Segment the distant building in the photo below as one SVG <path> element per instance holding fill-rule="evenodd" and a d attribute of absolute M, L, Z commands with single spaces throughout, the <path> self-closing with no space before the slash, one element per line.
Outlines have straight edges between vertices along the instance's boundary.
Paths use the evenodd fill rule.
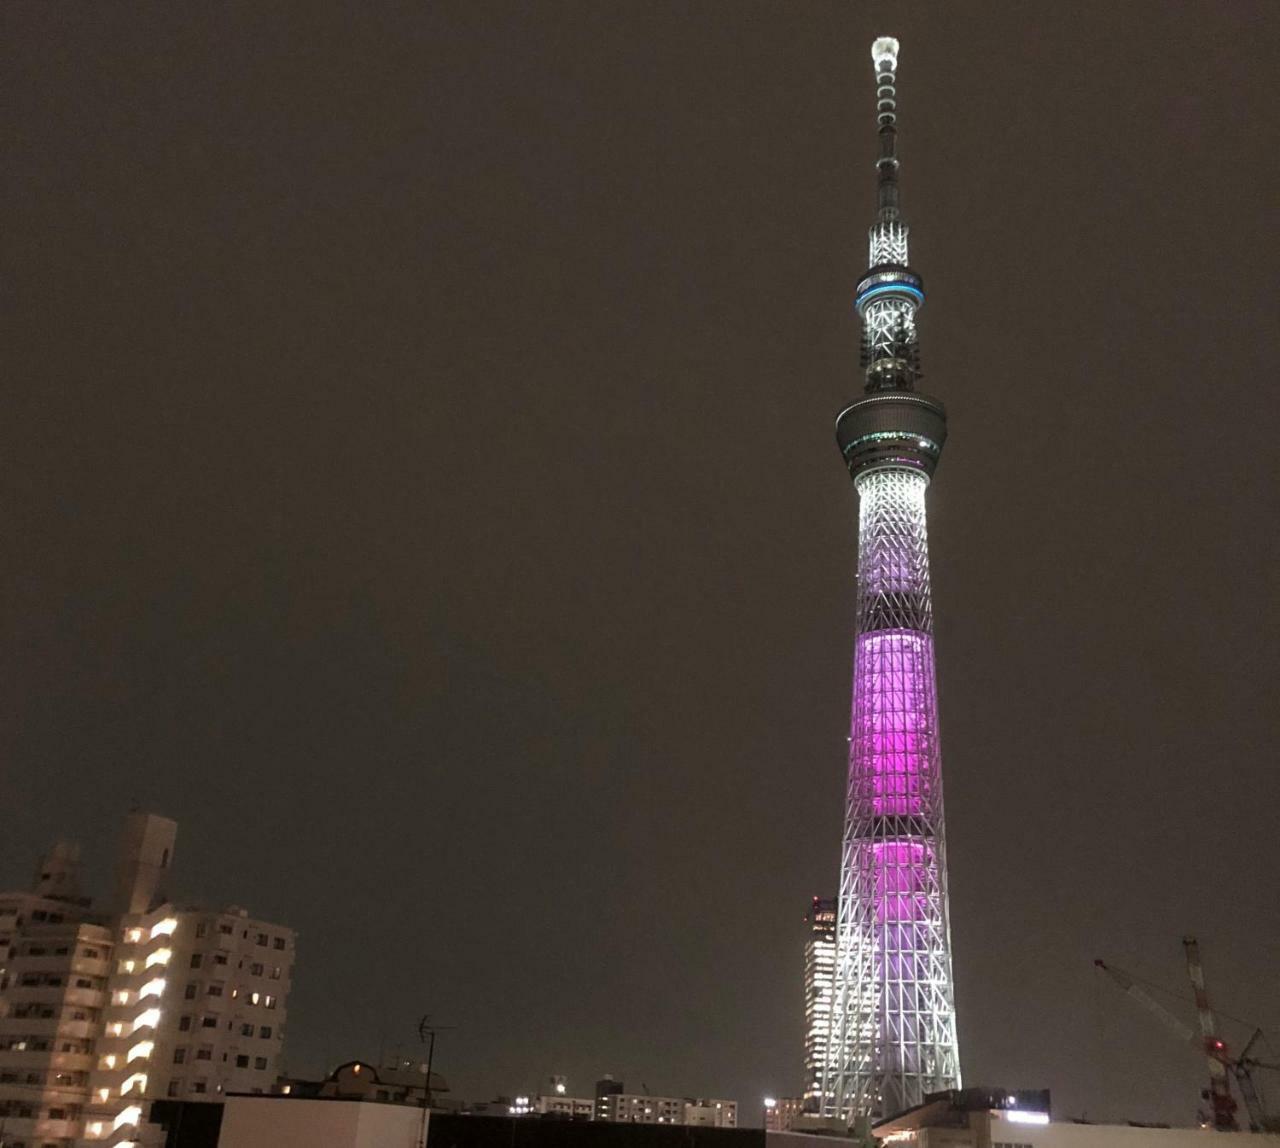
<path fill-rule="evenodd" d="M 830 1062 L 831 1013 L 833 997 L 836 948 L 835 940 L 837 900 L 814 897 L 805 919 L 808 926 L 804 948 L 804 997 L 805 1025 L 804 1102 L 806 1111 L 817 1113 L 822 1111 L 822 1091 L 824 1075 Z"/>
<path fill-rule="evenodd" d="M 163 886 L 172 860 L 176 823 L 153 814 L 133 813 L 126 821 L 113 905 L 99 913 L 79 892 L 76 848 L 61 842 L 48 856 L 30 893 L 0 894 L 0 1119 L 4 1120 L 6 1146 L 20 1143 L 36 1148 L 68 1148 L 77 1141 L 149 1144 L 164 1137 L 147 1119 L 151 1101 L 160 1098 L 212 1100 L 229 1091 L 267 1092 L 278 1073 L 294 953 L 293 930 L 251 918 L 244 909 L 209 910 L 178 907 L 168 900 Z"/>
<path fill-rule="evenodd" d="M 657 1096 L 625 1092 L 623 1083 L 607 1076 L 596 1085 L 595 1119 L 602 1122 L 640 1124 L 654 1124 L 732 1128 L 737 1126 L 737 1103 L 731 1100 Z"/>
<path fill-rule="evenodd" d="M 615 1081 L 612 1076 L 606 1074 L 603 1078 L 597 1081 L 595 1089 L 595 1111 L 594 1118 L 603 1121 L 608 1119 L 610 1098 L 622 1094 L 624 1085 L 619 1081 Z"/>
<path fill-rule="evenodd" d="M 804 1097 L 782 1097 L 765 1101 L 765 1131 L 780 1132 L 789 1131 L 796 1127 L 798 1119 L 806 1112 Z"/>
<path fill-rule="evenodd" d="M 523 1094 L 486 1104 L 466 1106 L 469 1113 L 480 1115 L 535 1116 L 609 1123 L 732 1128 L 737 1127 L 737 1103 L 729 1100 L 626 1093 L 624 1083 L 607 1076 L 596 1082 L 594 1099 L 568 1096 L 564 1077 L 553 1077 L 547 1094 L 531 1095 Z"/>

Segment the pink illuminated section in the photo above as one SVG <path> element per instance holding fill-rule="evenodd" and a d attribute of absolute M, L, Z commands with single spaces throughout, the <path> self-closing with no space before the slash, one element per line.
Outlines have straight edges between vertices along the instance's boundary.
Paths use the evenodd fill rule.
<path fill-rule="evenodd" d="M 851 728 L 850 773 L 851 796 L 858 811 L 875 816 L 918 816 L 925 811 L 936 754 L 933 637 L 928 633 L 891 630 L 859 635 L 855 646 L 854 699 Z"/>

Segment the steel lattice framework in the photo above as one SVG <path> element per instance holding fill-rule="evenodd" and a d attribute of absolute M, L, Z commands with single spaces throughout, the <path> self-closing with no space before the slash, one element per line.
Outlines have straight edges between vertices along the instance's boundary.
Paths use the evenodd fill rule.
<path fill-rule="evenodd" d="M 859 285 L 857 305 L 863 320 L 867 395 L 840 414 L 836 433 L 859 495 L 860 507 L 853 698 L 839 900 L 830 1058 L 823 1085 L 823 1111 L 846 1119 L 893 1114 L 921 1102 L 927 1093 L 961 1086 L 951 968 L 946 857 L 925 497 L 946 434 L 944 410 L 939 402 L 915 391 L 918 367 L 915 315 L 924 298 L 922 281 L 907 265 L 907 230 L 898 217 L 895 80 L 898 42 L 882 38 L 874 45 L 880 130 L 879 215 L 870 235 L 870 270 Z"/>

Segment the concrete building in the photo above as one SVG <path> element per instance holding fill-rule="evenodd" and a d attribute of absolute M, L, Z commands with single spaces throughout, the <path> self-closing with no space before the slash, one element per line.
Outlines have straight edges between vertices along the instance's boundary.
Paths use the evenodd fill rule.
<path fill-rule="evenodd" d="M 733 1128 L 737 1126 L 737 1105 L 735 1101 L 710 1099 L 656 1096 L 618 1092 L 597 1099 L 596 1119 L 611 1123 L 656 1124 Z"/>
<path fill-rule="evenodd" d="M 61 842 L 44 861 L 31 893 L 0 894 L 0 1117 L 4 1122 L 5 1148 L 69 1148 L 77 1144 L 147 1144 L 163 1141 L 163 1134 L 146 1120 L 151 1101 L 161 1098 L 212 1099 L 231 1091 L 266 1092 L 278 1074 L 294 951 L 293 931 L 249 917 L 244 909 L 210 910 L 175 906 L 163 888 L 173 857 L 176 823 L 156 815 L 133 813 L 126 822 L 113 902 L 108 912 L 98 914 L 79 890 L 77 849 Z"/>
<path fill-rule="evenodd" d="M 1010 1092 L 971 1088 L 938 1094 L 895 1117 L 876 1123 L 871 1131 L 879 1144 L 899 1148 L 1207 1148 L 1219 1142 L 1220 1134 L 1209 1130 L 1136 1125 L 1112 1125 L 1052 1121 L 1048 1091 Z M 1280 1135 L 1258 1134 L 1248 1141 L 1252 1148 L 1280 1148 Z"/>
<path fill-rule="evenodd" d="M 232 1096 L 225 1102 L 217 1148 L 395 1148 L 421 1148 L 429 1115 L 421 1108 L 365 1101 L 274 1096 Z"/>
<path fill-rule="evenodd" d="M 837 902 L 835 898 L 825 899 L 814 896 L 805 919 L 807 927 L 804 949 L 804 1010 L 805 1020 L 804 1091 L 805 1111 L 816 1113 L 823 1111 L 822 1094 L 824 1075 L 830 1067 L 831 1014 L 836 954 L 836 930 Z"/>
<path fill-rule="evenodd" d="M 796 1127 L 797 1123 L 806 1112 L 805 1098 L 801 1097 L 782 1097 L 764 1099 L 764 1126 L 766 1131 L 775 1132 L 789 1131 Z"/>
<path fill-rule="evenodd" d="M 0 1119 L 6 1148 L 22 1145 L 65 1148 L 76 1141 L 90 1106 L 89 1075 L 107 989 L 113 946 L 111 931 L 92 916 L 89 900 L 80 894 L 78 875 L 79 850 L 69 843 L 59 842 L 42 862 L 30 891 L 0 894 Z"/>

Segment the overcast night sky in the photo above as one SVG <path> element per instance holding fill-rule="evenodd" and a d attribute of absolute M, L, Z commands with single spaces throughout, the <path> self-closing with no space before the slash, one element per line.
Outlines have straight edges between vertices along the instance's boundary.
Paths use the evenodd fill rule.
<path fill-rule="evenodd" d="M 301 932 L 285 1064 L 298 1074 L 409 1042 L 421 1012 L 458 1028 L 440 1037 L 437 1065 L 464 1098 L 528 1089 L 559 1071 L 579 1096 L 605 1071 L 658 1092 L 736 1097 L 751 1122 L 762 1094 L 795 1094 L 802 1080 L 802 919 L 809 897 L 836 891 L 849 702 L 857 500 L 834 443 L 833 415 L 860 390 L 854 294 L 874 207 L 873 37 L 898 35 L 903 207 L 930 298 L 920 320 L 926 388 L 948 403 L 951 438 L 929 497 L 957 997 L 965 1083 L 1052 1088 L 1058 1115 L 1191 1121 L 1206 1066 L 1091 968 L 1099 955 L 1189 997 L 1179 938 L 1196 931 L 1219 1008 L 1270 1030 L 1280 1060 L 1278 438 L 1277 206 L 1280 202 L 1280 6 L 1272 0 L 1188 3 L 531 2 L 105 4 L 10 1 L 3 6 L 3 382 L 0 386 L 0 885 L 24 888 L 40 851 L 59 834 L 82 840 L 89 866 L 109 865 L 121 819 L 135 803 L 179 820 L 174 896 L 242 905 Z"/>

